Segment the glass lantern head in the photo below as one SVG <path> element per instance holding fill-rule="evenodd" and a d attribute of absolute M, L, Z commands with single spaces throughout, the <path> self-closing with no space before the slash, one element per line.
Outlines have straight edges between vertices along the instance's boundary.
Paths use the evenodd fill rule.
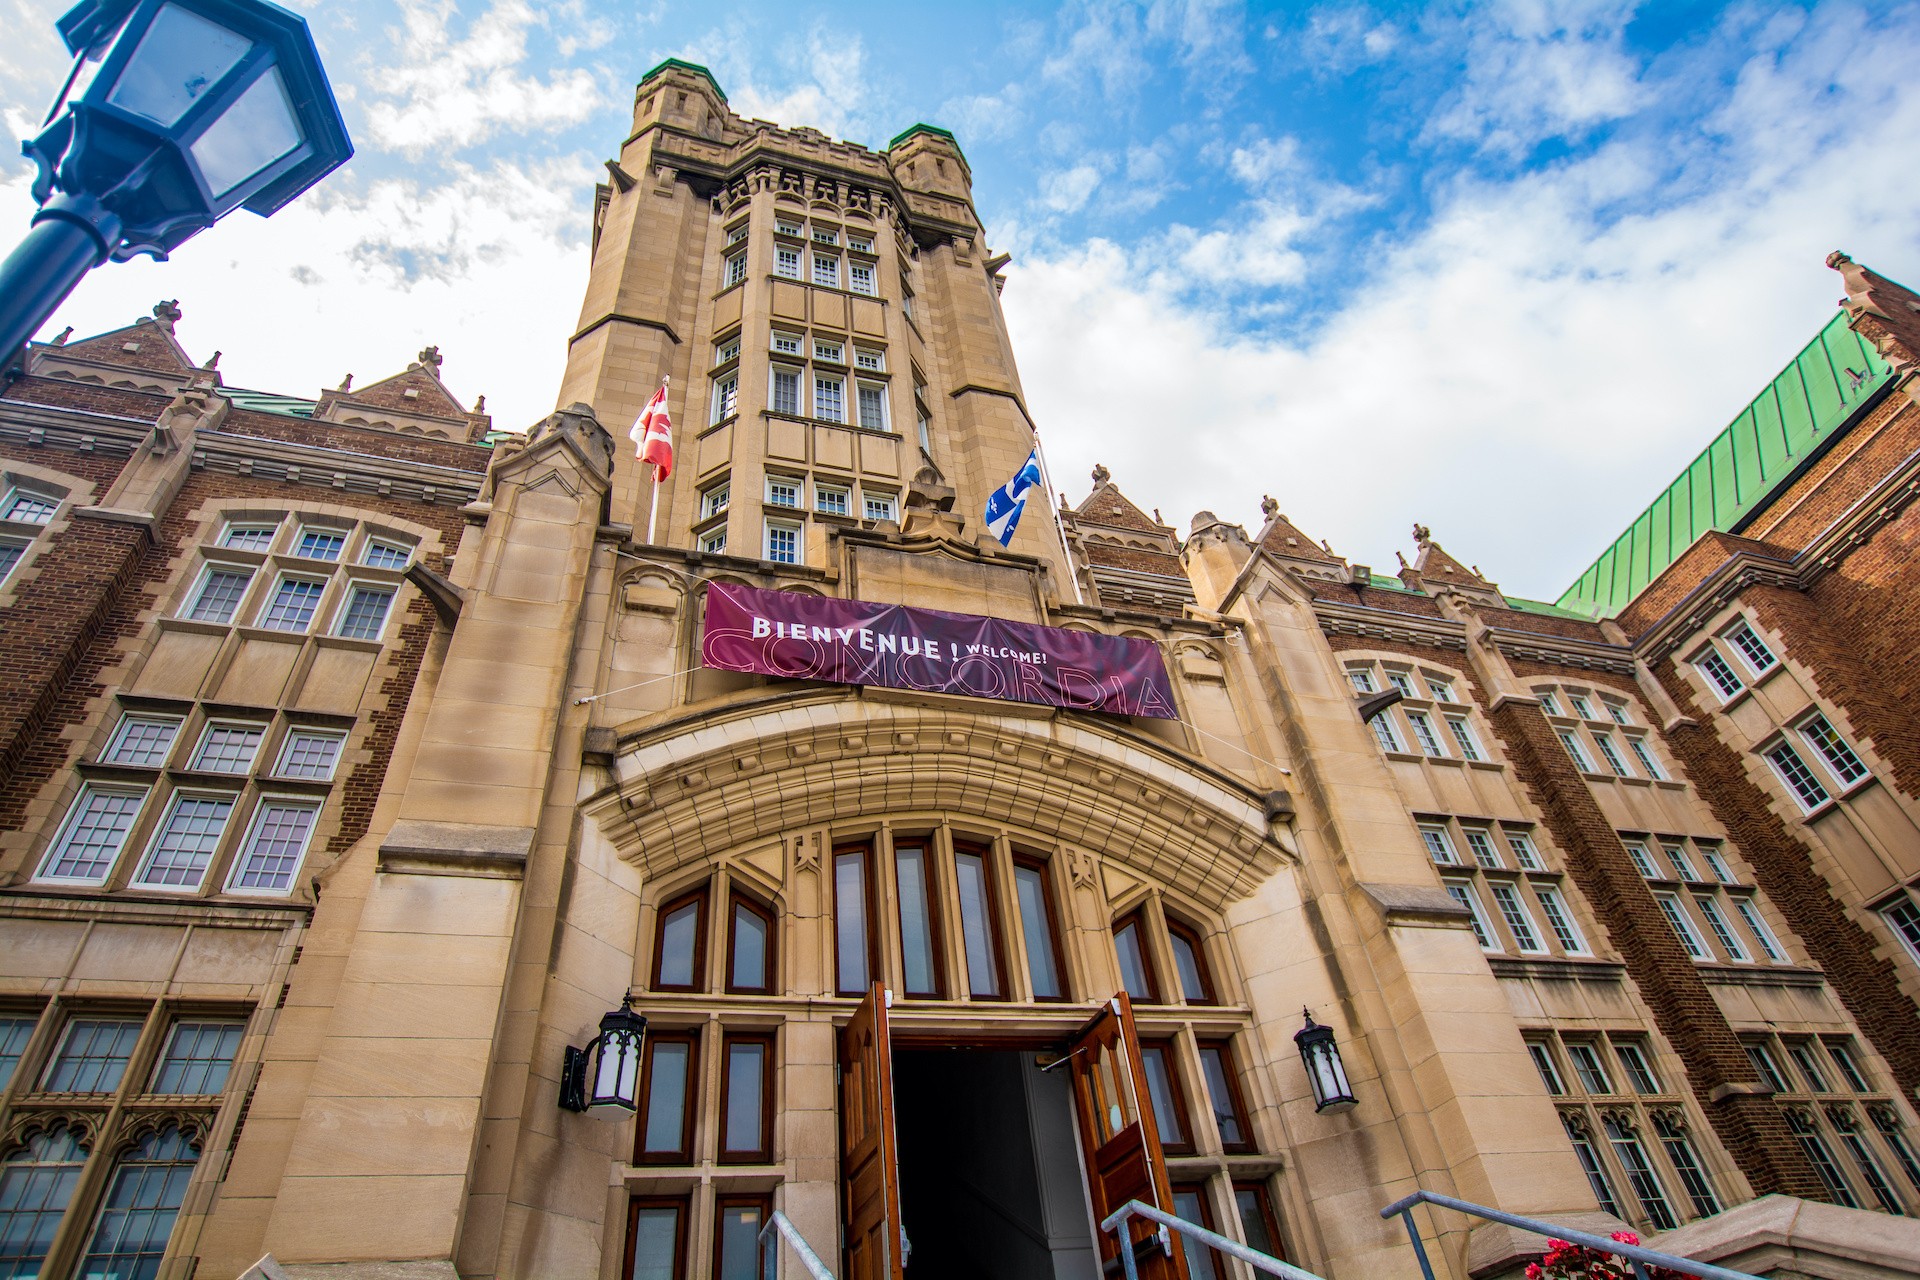
<path fill-rule="evenodd" d="M 306 22 L 267 0 L 82 0 L 57 25 L 76 62 L 40 135 L 27 148 L 43 168 L 34 194 L 43 203 L 53 190 L 98 198 L 126 223 L 127 252 L 165 252 L 238 206 L 269 216 L 352 155 L 352 149 Z"/>
<path fill-rule="evenodd" d="M 1332 1030 L 1314 1022 L 1309 1011 L 1303 1009 L 1305 1024 L 1294 1038 L 1301 1055 L 1313 1092 L 1317 1113 L 1334 1113 L 1346 1111 L 1358 1104 L 1352 1093 Z"/>
<path fill-rule="evenodd" d="M 600 1033 L 590 1051 L 590 1088 L 587 1099 L 589 1112 L 619 1111 L 636 1112 L 641 1052 L 647 1022 L 623 1004 L 621 1008 L 608 1012 L 601 1020 Z"/>

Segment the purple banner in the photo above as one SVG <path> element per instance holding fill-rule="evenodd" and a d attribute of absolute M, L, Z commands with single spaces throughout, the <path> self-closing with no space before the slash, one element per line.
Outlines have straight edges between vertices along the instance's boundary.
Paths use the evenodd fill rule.
<path fill-rule="evenodd" d="M 1159 648 L 1151 642 L 958 613 L 811 596 L 709 582 L 701 653 L 704 666 L 723 670 L 1009 700 L 1080 710 L 1178 719 Z"/>

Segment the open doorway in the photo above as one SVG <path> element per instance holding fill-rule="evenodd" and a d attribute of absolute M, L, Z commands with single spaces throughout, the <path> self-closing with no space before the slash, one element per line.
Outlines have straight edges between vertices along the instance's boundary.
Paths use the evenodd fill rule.
<path fill-rule="evenodd" d="M 902 1219 L 912 1250 L 906 1272 L 908 1280 L 942 1280 L 991 1276 L 1001 1280 L 1093 1280 L 1100 1275 L 1074 1134 L 1073 1102 L 1065 1072 L 1042 1073 L 1031 1050 L 894 1049 L 893 1078 Z"/>

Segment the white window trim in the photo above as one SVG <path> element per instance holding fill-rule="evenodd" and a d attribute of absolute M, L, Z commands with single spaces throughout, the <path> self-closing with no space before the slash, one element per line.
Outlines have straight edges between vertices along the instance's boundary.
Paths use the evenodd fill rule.
<path fill-rule="evenodd" d="M 215 544 L 222 549 L 244 553 L 264 554 L 265 550 L 269 549 L 283 521 L 230 520 L 225 522 Z M 238 533 L 268 532 L 268 548 L 234 547 L 228 540 Z"/>
<path fill-rule="evenodd" d="M 738 416 L 739 408 L 739 373 L 735 371 L 712 378 L 712 390 L 710 398 L 710 426 Z M 732 404 L 728 405 L 730 389 Z"/>
<path fill-rule="evenodd" d="M 727 530 L 724 526 L 708 532 L 702 535 L 700 548 L 703 554 L 726 554 L 727 536 Z"/>
<path fill-rule="evenodd" d="M 1499 934 L 1493 927 L 1477 894 L 1476 887 L 1470 880 L 1446 879 L 1442 882 L 1451 895 L 1457 889 L 1474 921 L 1479 925 L 1476 932 L 1485 938 L 1485 942 L 1476 941 L 1485 953 L 1498 954 L 1504 951 Z"/>
<path fill-rule="evenodd" d="M 154 714 L 136 711 L 123 713 L 100 757 L 102 763 L 134 768 L 161 768 L 179 744 L 179 731 L 183 724 L 183 717 L 175 715 Z M 117 749 L 122 746 L 129 727 L 136 723 L 163 724 L 171 725 L 173 732 L 158 764 L 147 765 L 117 760 L 113 757 Z"/>
<path fill-rule="evenodd" d="M 1812 754 L 1834 785 L 1830 790 L 1831 795 L 1838 797 L 1846 795 L 1870 782 L 1875 775 L 1871 767 L 1855 746 L 1842 734 L 1830 715 L 1823 710 L 1816 709 L 1794 721 L 1791 727 L 1794 733 Z M 1837 740 L 1859 765 L 1862 771 L 1860 775 L 1850 781 L 1843 778 L 1837 767 L 1820 746 L 1809 727 L 1817 721 L 1824 722 Z"/>
<path fill-rule="evenodd" d="M 768 407 L 770 412 L 788 416 L 801 417 L 807 414 L 808 383 L 805 370 L 801 365 L 776 363 L 770 367 L 768 385 Z M 792 408 L 781 407 L 778 402 L 776 378 L 783 374 L 791 375 L 794 380 L 794 395 Z"/>
<path fill-rule="evenodd" d="M 233 626 L 242 613 L 258 576 L 255 564 L 210 560 L 203 565 L 192 586 L 187 593 L 177 616 L 181 620 L 198 622 L 213 626 Z M 218 621 L 211 619 L 192 617 L 208 587 L 212 576 L 217 573 L 230 573 L 244 576 L 246 581 L 227 618 Z"/>
<path fill-rule="evenodd" d="M 340 638 L 379 643 L 384 641 L 387 628 L 391 623 L 398 594 L 397 588 L 392 583 L 352 578 L 347 578 L 337 597 L 337 602 L 328 634 Z M 362 591 L 384 594 L 388 600 L 375 635 L 362 637 L 346 637 L 342 631 L 356 595 Z"/>
<path fill-rule="evenodd" d="M 332 781 L 336 776 L 345 752 L 347 733 L 343 730 L 329 730 L 296 725 L 289 728 L 281 744 L 273 769 L 273 776 L 305 781 Z M 327 738 L 338 744 L 329 771 L 323 778 L 304 775 L 291 775 L 284 772 L 296 739 L 303 738 Z"/>
<path fill-rule="evenodd" d="M 891 415 L 886 383 L 867 380 L 856 380 L 854 398 L 854 424 L 864 429 L 891 433 Z M 868 391 L 877 392 L 880 411 L 880 422 L 878 426 L 869 427 L 862 419 L 862 394 Z"/>
<path fill-rule="evenodd" d="M 868 521 L 889 520 L 898 520 L 898 495 L 894 493 L 870 493 L 862 489 L 862 518 Z M 867 511 L 866 502 L 885 502 L 888 514 L 882 515 L 874 515 Z"/>
<path fill-rule="evenodd" d="M 139 823 L 140 816 L 151 791 L 149 787 L 86 782 L 76 795 L 42 858 L 33 878 L 35 882 L 76 885 L 104 885 L 111 877 L 114 869 L 125 855 L 127 845 Z M 133 797 L 137 801 L 132 817 L 101 874 L 97 876 L 60 876 L 52 874 L 50 868 L 60 860 L 60 855 L 89 799 L 96 794 L 109 794 Z"/>
<path fill-rule="evenodd" d="M 1546 945 L 1546 936 L 1515 884 L 1502 880 L 1490 880 L 1488 886 L 1502 920 L 1513 938 L 1517 953 L 1530 955 L 1549 954 L 1551 949 Z M 1507 902 L 1509 898 L 1516 914 L 1535 940 L 1530 947 L 1523 944 L 1513 922 L 1507 915 Z"/>
<path fill-rule="evenodd" d="M 217 774 L 223 776 L 244 778 L 252 772 L 265 741 L 268 724 L 264 721 L 216 718 L 207 720 L 188 758 L 189 771 Z M 243 768 L 236 769 L 205 768 L 200 762 L 215 729 L 238 728 L 260 731 L 260 738 L 255 742 L 252 754 L 247 759 Z"/>
<path fill-rule="evenodd" d="M 1592 774 L 1598 773 L 1576 730 L 1562 729 L 1556 731 L 1563 745 L 1578 770 L 1583 773 Z"/>
<path fill-rule="evenodd" d="M 1709 963 L 1715 957 L 1712 949 L 1701 935 L 1685 903 L 1678 895 L 1669 893 L 1658 893 L 1654 896 L 1671 926 L 1680 937 L 1681 944 L 1692 959 Z"/>
<path fill-rule="evenodd" d="M 844 517 L 850 517 L 853 512 L 853 491 L 850 485 L 823 483 L 816 480 L 813 486 L 813 510 L 818 513 Z M 842 509 L 838 511 L 830 511 L 822 504 L 823 495 L 839 495 Z"/>
<path fill-rule="evenodd" d="M 1554 933 L 1555 941 L 1567 955 L 1590 956 L 1592 951 L 1565 895 L 1556 886 L 1534 883 L 1531 887 L 1541 904 L 1542 912 L 1548 919 L 1550 932 Z M 1568 946 L 1552 928 L 1553 914 L 1547 907 L 1549 900 L 1553 903 L 1563 924 L 1574 940 L 1574 945 Z"/>
<path fill-rule="evenodd" d="M 1715 645 L 1709 644 L 1698 651 L 1689 661 L 1702 683 L 1721 705 L 1725 705 L 1748 692 L 1749 687 L 1746 681 Z M 1717 661 L 1732 678 L 1736 687 L 1727 691 L 1713 674 L 1709 664 Z"/>
<path fill-rule="evenodd" d="M 886 372 L 885 350 L 881 349 L 855 346 L 855 369 L 868 372 Z M 872 357 L 875 362 L 870 364 L 863 362 L 863 357 Z"/>
<path fill-rule="evenodd" d="M 226 840 L 234 812 L 239 808 L 241 797 L 239 792 L 201 789 L 179 789 L 170 795 L 161 815 L 148 835 L 145 847 L 128 882 L 128 887 L 146 891 L 190 895 L 199 893 L 206 882 L 208 874 L 219 861 L 221 844 Z M 144 880 L 159 850 L 160 841 L 182 801 L 190 799 L 222 799 L 229 802 L 229 809 L 218 836 L 197 879 L 191 883 L 175 884 L 152 883 Z"/>
<path fill-rule="evenodd" d="M 815 338 L 813 344 L 813 357 L 815 361 L 845 366 L 845 342 L 826 340 Z"/>
<path fill-rule="evenodd" d="M 291 635 L 312 635 L 315 620 L 320 617 L 325 604 L 330 577 L 317 577 L 310 574 L 284 572 L 277 575 L 271 588 L 255 610 L 253 625 L 256 629 Z M 271 626 L 265 621 L 283 587 L 292 581 L 319 585 L 322 591 L 315 601 L 304 626 L 296 629 L 282 626 Z"/>
<path fill-rule="evenodd" d="M 777 245 L 775 252 L 775 273 L 779 278 L 801 281 L 804 277 L 804 256 L 801 250 L 793 246 Z M 791 269 L 787 269 L 790 261 Z"/>
<path fill-rule="evenodd" d="M 1767 740 L 1758 750 L 1790 800 L 1805 815 L 1823 812 L 1835 803 L 1836 797 L 1833 791 L 1827 787 L 1793 741 L 1783 733 Z M 1809 774 L 1825 794 L 1823 799 L 1811 803 L 1803 796 L 1784 768 L 1774 757 L 1777 751 L 1788 751 Z"/>
<path fill-rule="evenodd" d="M 847 412 L 846 377 L 839 373 L 827 373 L 815 371 L 808 385 L 808 392 L 811 402 L 811 416 L 818 420 L 843 425 L 848 423 Z M 839 389 L 838 416 L 830 418 L 823 413 L 819 402 L 822 382 L 836 384 Z"/>
<path fill-rule="evenodd" d="M 291 896 L 323 815 L 323 803 L 314 797 L 283 793 L 263 792 L 258 798 L 249 817 L 246 830 L 230 858 L 224 886 L 224 892 L 246 896 L 277 898 Z M 279 889 L 239 886 L 235 883 L 243 872 L 249 851 L 256 839 L 269 806 L 278 804 L 312 808 L 315 819 L 307 825 L 298 856 L 289 871 L 286 886 Z"/>
<path fill-rule="evenodd" d="M 347 545 L 351 537 L 352 530 L 323 525 L 312 525 L 302 524 L 297 528 L 287 553 L 290 558 L 305 560 L 315 563 L 338 564 L 343 562 Z M 303 542 L 309 534 L 327 537 L 339 537 L 341 541 L 339 552 L 330 559 L 303 555 L 301 551 Z"/>
<path fill-rule="evenodd" d="M 769 349 L 775 356 L 787 356 L 797 360 L 804 360 L 804 350 L 805 338 L 803 334 L 774 329 L 770 340 Z M 790 339 L 794 344 L 791 350 L 783 348 L 778 344 L 782 338 Z"/>
<path fill-rule="evenodd" d="M 730 477 L 702 490 L 700 494 L 700 519 L 705 520 L 724 514 L 730 505 Z"/>
<path fill-rule="evenodd" d="M 772 519 L 768 519 L 765 523 L 763 533 L 762 559 L 772 563 L 787 564 L 797 564 L 804 563 L 804 549 L 803 530 L 801 522 Z M 777 530 L 793 533 L 795 552 L 793 561 L 777 560 L 772 555 L 772 535 Z"/>
<path fill-rule="evenodd" d="M 361 554 L 360 563 L 361 567 L 372 568 L 377 571 L 402 572 L 413 559 L 415 548 L 411 546 L 389 539 L 381 538 L 369 538 Z M 378 566 L 371 564 L 369 559 L 376 549 L 383 549 L 399 553 L 403 559 L 403 564 L 397 568 L 390 566 Z"/>
<path fill-rule="evenodd" d="M 766 477 L 765 501 L 767 505 L 777 507 L 783 510 L 801 511 L 805 509 L 806 485 L 804 478 L 770 473 Z M 779 501 L 774 497 L 774 488 L 776 484 L 794 489 L 794 500 L 791 504 Z"/>
<path fill-rule="evenodd" d="M 1781 665 L 1779 657 L 1772 646 L 1748 620 L 1743 618 L 1719 633 L 1725 648 L 1731 650 L 1753 676 L 1763 676 L 1775 670 Z M 1748 633 L 1762 650 L 1768 654 L 1770 661 L 1764 666 L 1756 665 L 1742 646 L 1732 638 L 1741 631 Z"/>

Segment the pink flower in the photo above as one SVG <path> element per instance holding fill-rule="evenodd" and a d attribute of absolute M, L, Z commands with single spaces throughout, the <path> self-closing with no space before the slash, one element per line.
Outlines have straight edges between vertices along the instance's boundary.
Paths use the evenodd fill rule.
<path fill-rule="evenodd" d="M 1542 1280 L 1544 1272 L 1541 1266 L 1537 1263 L 1529 1263 L 1525 1269 L 1526 1280 Z"/>
<path fill-rule="evenodd" d="M 1640 1239 L 1635 1232 L 1622 1230 L 1611 1234 L 1611 1239 L 1618 1242 L 1636 1246 L 1640 1244 Z"/>

